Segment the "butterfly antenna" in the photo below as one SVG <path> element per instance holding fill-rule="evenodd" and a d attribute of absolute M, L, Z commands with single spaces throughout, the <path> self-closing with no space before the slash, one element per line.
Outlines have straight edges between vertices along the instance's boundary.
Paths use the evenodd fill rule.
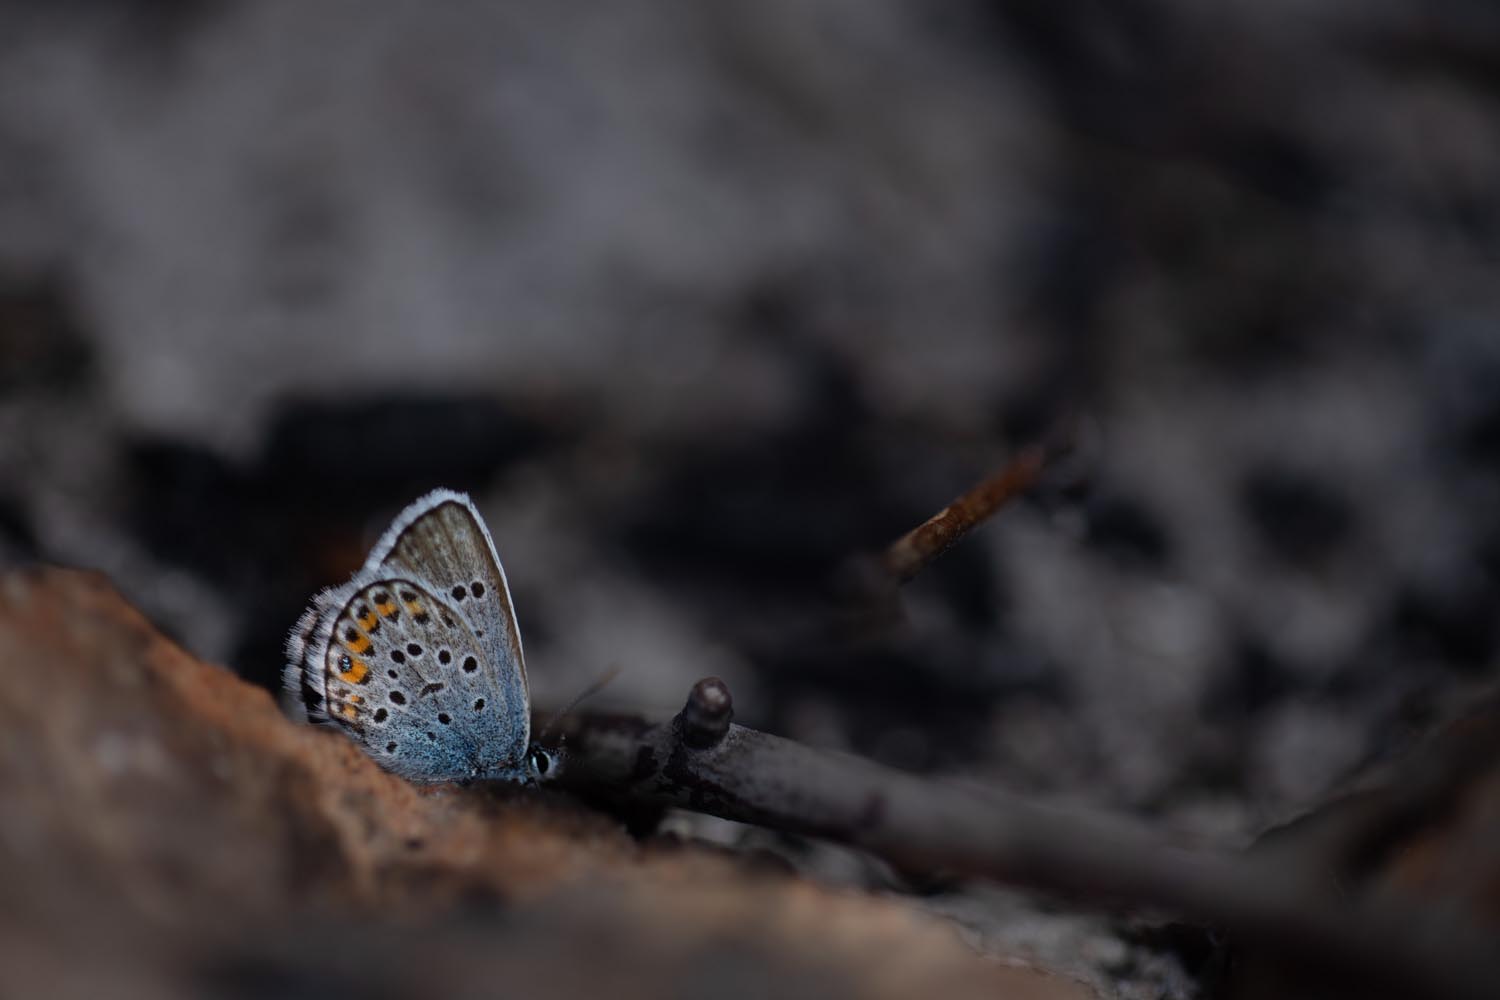
<path fill-rule="evenodd" d="M 610 667 L 561 710 L 553 715 L 542 728 L 539 742 L 545 742 L 556 726 L 560 723 L 584 701 L 599 692 L 617 677 L 621 671 L 621 666 L 617 664 Z"/>

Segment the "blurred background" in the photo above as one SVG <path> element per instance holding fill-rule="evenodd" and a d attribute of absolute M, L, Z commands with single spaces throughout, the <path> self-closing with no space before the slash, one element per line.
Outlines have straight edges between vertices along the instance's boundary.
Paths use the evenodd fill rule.
<path fill-rule="evenodd" d="M 184 646 L 270 688 L 278 684 L 283 637 L 315 589 L 345 580 L 395 511 L 436 485 L 470 490 L 486 514 L 513 585 L 536 700 L 558 705 L 613 665 L 623 669 L 603 700 L 657 717 L 675 711 L 697 677 L 725 677 L 744 723 L 920 771 L 963 774 L 1015 789 L 1134 812 L 1213 842 L 1236 844 L 1307 809 L 1358 766 L 1387 755 L 1496 673 L 1500 532 L 1500 9 L 1488 2 L 1277 0 L 1254 3 L 851 0 L 617 3 L 78 1 L 0 4 L 0 561 L 97 566 Z M 849 556 L 880 549 L 1069 412 L 1084 414 L 1085 448 L 1072 474 L 1002 513 L 905 589 L 904 619 L 862 638 L 827 631 L 828 582 Z"/>

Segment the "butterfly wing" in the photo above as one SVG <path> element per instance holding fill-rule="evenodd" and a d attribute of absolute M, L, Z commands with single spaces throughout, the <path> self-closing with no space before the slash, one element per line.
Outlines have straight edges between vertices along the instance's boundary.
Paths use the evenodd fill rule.
<path fill-rule="evenodd" d="M 399 516 L 371 553 L 365 569 L 385 575 L 409 574 L 432 584 L 445 601 L 450 601 L 475 630 L 486 651 L 486 657 L 501 683 L 518 680 L 523 690 L 527 689 L 523 650 L 506 578 L 489 531 L 468 496 L 446 490 L 436 490 L 411 505 Z"/>
<path fill-rule="evenodd" d="M 310 720 L 338 723 L 388 768 L 415 780 L 437 781 L 479 776 L 522 777 L 529 743 L 529 698 L 520 639 L 504 574 L 485 525 L 466 495 L 437 490 L 408 507 L 379 541 L 360 573 L 346 586 L 318 595 L 288 641 L 287 702 Z"/>

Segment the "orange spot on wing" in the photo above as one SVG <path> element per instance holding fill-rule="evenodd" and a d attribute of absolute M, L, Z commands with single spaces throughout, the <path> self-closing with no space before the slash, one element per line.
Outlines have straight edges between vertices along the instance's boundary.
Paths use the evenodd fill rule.
<path fill-rule="evenodd" d="M 362 630 L 369 631 L 378 625 L 378 616 L 375 612 L 371 612 L 365 616 L 357 619 L 357 623 Z"/>
<path fill-rule="evenodd" d="M 345 642 L 346 647 L 353 653 L 360 654 L 367 652 L 372 647 L 372 642 L 368 636 L 360 635 L 356 638 Z"/>
<path fill-rule="evenodd" d="M 424 614 L 424 610 L 423 606 L 420 602 L 415 601 L 411 602 L 406 602 L 407 611 L 415 617 Z"/>
<path fill-rule="evenodd" d="M 375 605 L 376 612 L 382 617 L 389 617 L 397 612 L 397 606 L 392 601 L 385 603 L 380 603 Z"/>
<path fill-rule="evenodd" d="M 356 718 L 357 710 L 353 704 L 346 704 L 341 707 L 340 712 L 345 718 L 352 720 Z"/>
<path fill-rule="evenodd" d="M 366 662 L 357 658 L 352 660 L 349 669 L 340 673 L 340 678 L 348 683 L 360 683 L 368 673 L 368 666 Z"/>

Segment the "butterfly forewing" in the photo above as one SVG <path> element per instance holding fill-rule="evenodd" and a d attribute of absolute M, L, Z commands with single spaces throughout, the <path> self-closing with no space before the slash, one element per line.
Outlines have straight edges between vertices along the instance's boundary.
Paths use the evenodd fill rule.
<path fill-rule="evenodd" d="M 507 583 L 489 534 L 469 501 L 456 494 L 433 494 L 434 503 L 407 522 L 404 514 L 372 554 L 371 562 L 390 574 L 414 576 L 427 582 L 466 619 L 485 649 L 486 669 L 491 669 L 501 683 L 516 677 L 524 687 L 526 683 L 523 652 Z"/>

